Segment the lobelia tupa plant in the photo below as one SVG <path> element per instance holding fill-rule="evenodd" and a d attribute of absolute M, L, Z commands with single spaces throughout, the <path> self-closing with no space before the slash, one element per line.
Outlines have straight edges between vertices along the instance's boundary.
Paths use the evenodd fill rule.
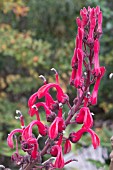
<path fill-rule="evenodd" d="M 78 17 L 76 21 L 78 28 L 76 39 L 75 47 L 73 56 L 71 61 L 72 71 L 70 79 L 70 83 L 77 91 L 77 97 L 74 99 L 72 107 L 69 102 L 69 96 L 63 92 L 62 88 L 60 85 L 58 72 L 54 68 L 50 69 L 55 72 L 56 82 L 52 83 L 47 83 L 45 77 L 41 75 L 40 77 L 43 79 L 44 83 L 29 99 L 28 104 L 29 109 L 28 114 L 32 116 L 36 115 L 36 119 L 31 122 L 26 127 L 24 124 L 24 119 L 22 113 L 19 111 L 17 111 L 21 124 L 21 128 L 15 129 L 8 135 L 7 141 L 9 148 L 14 148 L 13 140 L 16 139 L 16 152 L 12 155 L 12 159 L 21 169 L 26 170 L 46 169 L 47 170 L 57 169 L 61 169 L 67 164 L 73 161 L 76 161 L 76 159 L 72 159 L 65 162 L 63 155 L 69 153 L 71 150 L 71 143 L 75 143 L 79 141 L 84 133 L 89 133 L 91 137 L 93 147 L 96 149 L 100 144 L 99 138 L 95 132 L 91 129 L 93 126 L 93 119 L 92 114 L 90 111 L 89 106 L 97 104 L 98 93 L 100 82 L 105 73 L 105 67 L 100 66 L 99 62 L 100 38 L 102 34 L 102 13 L 99 6 L 95 8 L 88 7 L 88 9 L 84 8 L 80 10 L 80 18 Z M 39 144 L 39 137 L 35 137 L 32 130 L 35 125 L 38 129 L 38 134 L 42 136 L 42 137 L 46 136 L 45 146 L 40 151 Z M 76 125 L 77 124 L 82 124 L 82 128 L 77 131 L 71 132 L 67 138 L 63 132 L 66 131 L 67 126 L 71 125 L 72 123 Z M 45 122 L 49 122 L 49 127 L 48 124 L 42 122 L 40 118 L 39 107 L 44 107 L 46 118 Z M 63 113 L 63 105 L 68 105 L 69 111 L 66 118 L 64 120 Z M 56 100 L 54 100 L 50 93 L 50 89 L 56 88 Z M 18 143 L 20 143 L 21 149 L 26 153 L 25 157 L 20 155 L 18 149 Z M 50 155 L 50 158 L 43 163 L 42 159 L 45 154 Z M 15 134 L 20 133 L 20 137 L 17 141 Z M 45 101 L 40 103 L 40 99 L 44 97 Z M 90 85 L 94 89 L 91 91 Z"/>

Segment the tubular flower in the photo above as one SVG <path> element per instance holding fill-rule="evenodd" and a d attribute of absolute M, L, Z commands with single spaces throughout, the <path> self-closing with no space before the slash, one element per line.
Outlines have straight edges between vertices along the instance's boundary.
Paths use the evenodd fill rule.
<path fill-rule="evenodd" d="M 100 7 L 98 6 L 96 6 L 95 11 L 95 12 L 98 16 L 100 12 Z"/>
<path fill-rule="evenodd" d="M 80 81 L 82 77 L 82 70 L 83 58 L 83 54 L 82 49 L 81 51 L 78 47 L 77 51 L 78 65 L 78 67 L 75 80 L 74 84 L 76 88 L 80 86 L 81 86 L 81 82 Z"/>
<path fill-rule="evenodd" d="M 99 56 L 100 45 L 99 41 L 97 38 L 94 42 L 94 70 L 93 71 L 96 76 L 98 76 L 100 73 L 100 68 L 99 62 L 99 58 L 98 54 Z"/>
<path fill-rule="evenodd" d="M 76 118 L 76 122 L 82 124 L 83 123 L 85 127 L 90 128 L 93 126 L 93 120 L 92 116 L 88 107 L 84 107 L 80 109 L 79 113 L 78 113 Z"/>
<path fill-rule="evenodd" d="M 55 157 L 57 156 L 58 152 L 58 148 L 59 146 L 58 145 L 54 145 L 54 147 L 53 145 L 50 151 L 50 154 Z"/>
<path fill-rule="evenodd" d="M 23 129 L 16 129 L 12 131 L 8 136 L 7 141 L 8 145 L 10 148 L 14 148 L 13 137 L 15 133 L 21 133 L 22 135 Z"/>
<path fill-rule="evenodd" d="M 77 26 L 81 28 L 82 22 L 80 18 L 78 17 L 77 16 L 76 21 Z"/>
<path fill-rule="evenodd" d="M 105 67 L 100 67 L 100 72 L 101 72 L 99 76 L 98 76 L 93 89 L 91 97 L 91 104 L 93 105 L 97 104 L 97 97 L 99 88 L 100 82 L 105 73 L 106 69 L 105 71 Z"/>
<path fill-rule="evenodd" d="M 31 138 L 32 138 L 33 134 L 32 133 L 32 129 L 34 125 L 37 125 L 39 132 L 42 136 L 45 136 L 47 133 L 47 129 L 45 125 L 41 122 L 37 120 L 35 120 L 31 122 L 24 130 L 22 134 L 22 136 L 24 139 Z"/>
<path fill-rule="evenodd" d="M 46 85 L 44 85 L 38 90 L 37 95 L 39 99 L 46 95 L 47 91 L 51 88 L 56 88 L 57 92 L 57 98 L 59 102 L 64 103 L 69 100 L 67 94 L 64 93 L 62 89 L 58 84 L 54 83 L 50 83 Z"/>
<path fill-rule="evenodd" d="M 73 67 L 72 72 L 70 79 L 70 84 L 73 85 L 74 85 L 74 81 L 76 77 L 76 68 L 75 70 Z"/>
<path fill-rule="evenodd" d="M 31 108 L 34 104 L 36 101 L 37 97 L 37 93 L 35 93 L 29 98 L 28 102 L 28 106 Z"/>
<path fill-rule="evenodd" d="M 51 139 L 55 139 L 57 137 L 58 133 L 58 132 L 62 132 L 64 130 L 65 126 L 64 125 L 64 121 L 62 117 L 56 117 L 52 124 L 50 125 L 49 130 L 49 136 Z"/>
<path fill-rule="evenodd" d="M 51 95 L 47 92 L 45 96 L 45 101 L 47 106 L 52 110 L 53 110 L 56 103 L 53 99 Z"/>
<path fill-rule="evenodd" d="M 60 146 L 58 146 L 57 149 L 58 150 L 57 153 L 58 151 L 57 155 L 54 165 L 55 168 L 63 168 L 64 166 L 64 160 L 62 152 L 62 147 Z"/>
<path fill-rule="evenodd" d="M 84 6 L 84 8 L 80 10 L 80 15 L 82 19 L 81 26 L 83 28 L 87 25 L 88 19 L 88 12 L 86 8 Z"/>
<path fill-rule="evenodd" d="M 35 105 L 37 109 L 42 106 L 44 107 L 46 115 L 46 119 L 47 118 L 52 114 L 52 112 L 48 107 L 45 102 L 38 102 L 40 103 L 36 103 Z"/>
<path fill-rule="evenodd" d="M 66 154 L 70 152 L 71 150 L 71 144 L 69 139 L 68 138 L 65 142 L 64 147 L 64 154 Z"/>
<path fill-rule="evenodd" d="M 76 38 L 76 44 L 75 42 L 76 47 L 75 47 L 73 56 L 71 62 L 72 69 L 73 68 L 75 68 L 77 64 L 77 51 L 79 39 L 78 35 Z"/>
<path fill-rule="evenodd" d="M 30 116 L 34 116 L 36 114 L 39 121 L 39 114 L 37 109 L 33 107 L 31 107 L 35 104 L 37 97 L 37 93 L 35 93 L 29 98 L 28 103 L 29 109 L 28 113 Z"/>
<path fill-rule="evenodd" d="M 31 152 L 31 157 L 34 159 L 36 159 L 38 152 L 38 144 L 36 139 L 34 138 L 29 138 L 27 141 L 27 142 L 29 145 L 33 145 L 33 148 Z"/>
<path fill-rule="evenodd" d="M 29 112 L 30 116 L 34 116 L 36 113 L 37 119 L 38 120 L 40 121 L 40 116 L 39 115 L 38 108 L 42 106 L 43 107 L 44 107 L 46 115 L 47 122 L 50 118 L 52 121 L 55 117 L 55 113 L 50 110 L 48 106 L 47 106 L 45 102 L 38 102 L 40 103 L 35 103 L 37 104 L 33 105 L 31 109 L 29 109 Z"/>
<path fill-rule="evenodd" d="M 91 10 L 89 18 L 90 22 L 90 28 L 88 38 L 88 43 L 92 43 L 94 40 L 93 36 L 94 32 L 94 31 L 96 24 L 95 11 L 93 7 L 92 10 Z"/>
<path fill-rule="evenodd" d="M 53 146 L 51 147 L 50 154 L 55 157 L 58 155 L 59 146 L 62 144 L 62 135 L 60 135 L 60 136 L 57 143 Z"/>
<path fill-rule="evenodd" d="M 78 38 L 79 36 L 78 41 L 78 48 L 82 50 L 82 45 L 83 41 L 84 31 L 82 28 L 78 27 Z"/>
<path fill-rule="evenodd" d="M 92 130 L 89 128 L 82 127 L 79 131 L 75 132 L 72 132 L 69 137 L 70 141 L 73 143 L 74 143 L 78 142 L 84 133 L 86 132 L 90 133 L 92 140 L 92 144 L 95 150 L 100 144 L 100 140 L 96 133 Z"/>
<path fill-rule="evenodd" d="M 40 113 L 38 113 L 38 108 L 37 110 L 34 104 L 30 109 L 29 107 L 28 113 L 31 117 Z"/>
<path fill-rule="evenodd" d="M 98 26 L 97 30 L 99 34 L 102 34 L 102 12 L 100 11 L 98 15 Z"/>

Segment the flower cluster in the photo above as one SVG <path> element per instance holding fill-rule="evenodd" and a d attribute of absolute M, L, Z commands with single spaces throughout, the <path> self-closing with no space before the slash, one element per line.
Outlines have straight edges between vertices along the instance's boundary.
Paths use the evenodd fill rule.
<path fill-rule="evenodd" d="M 78 30 L 76 38 L 76 44 L 73 55 L 71 63 L 72 69 L 72 73 L 70 79 L 70 85 L 74 86 L 77 90 L 77 96 L 74 100 L 73 106 L 70 105 L 69 100 L 69 96 L 63 92 L 62 88 L 60 85 L 58 72 L 53 68 L 50 70 L 54 71 L 56 80 L 55 83 L 47 83 L 45 77 L 41 75 L 40 77 L 44 80 L 44 84 L 29 98 L 28 103 L 29 110 L 28 113 L 31 117 L 35 115 L 37 119 L 29 123 L 29 125 L 25 126 L 23 116 L 21 112 L 17 110 L 21 124 L 21 128 L 13 130 L 8 136 L 7 141 L 10 148 L 14 148 L 13 139 L 16 132 L 21 134 L 18 142 L 16 138 L 16 151 L 13 155 L 12 158 L 17 164 L 22 166 L 23 169 L 29 170 L 33 168 L 39 169 L 44 168 L 56 169 L 57 168 L 62 169 L 66 164 L 77 159 L 73 159 L 65 162 L 63 154 L 68 154 L 71 150 L 71 143 L 75 143 L 79 141 L 84 133 L 87 132 L 91 135 L 92 143 L 95 150 L 99 146 L 100 142 L 99 138 L 95 132 L 91 129 L 93 126 L 93 115 L 90 111 L 89 106 L 97 104 L 97 99 L 100 82 L 105 72 L 105 68 L 99 65 L 99 56 L 100 44 L 99 40 L 102 34 L 102 13 L 97 5 L 96 9 L 88 7 L 88 9 L 84 8 L 80 10 L 80 19 L 79 16 L 76 20 L 78 26 Z M 32 130 L 35 125 L 38 129 L 38 134 L 42 136 L 46 136 L 47 139 L 44 147 L 41 151 L 40 149 L 38 141 L 39 138 L 34 135 Z M 80 130 L 72 132 L 66 137 L 63 132 L 65 131 L 67 126 L 73 124 L 82 124 L 82 128 Z M 44 107 L 46 118 L 45 124 L 41 121 L 39 109 L 40 107 Z M 69 107 L 69 111 L 66 118 L 64 120 L 63 113 L 63 105 L 67 105 Z M 21 149 L 28 154 L 23 157 L 19 155 L 18 148 L 18 143 L 20 141 Z M 48 153 L 51 157 L 55 157 L 54 162 L 51 158 L 44 162 L 42 162 L 42 156 Z M 54 88 L 56 91 L 55 100 L 52 96 L 50 90 Z M 92 92 L 90 86 L 94 86 Z M 43 97 L 44 101 L 40 101 Z"/>

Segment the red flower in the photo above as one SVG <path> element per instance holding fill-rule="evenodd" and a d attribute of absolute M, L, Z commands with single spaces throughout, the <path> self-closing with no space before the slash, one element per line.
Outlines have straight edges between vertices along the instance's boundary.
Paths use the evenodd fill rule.
<path fill-rule="evenodd" d="M 44 107 L 46 113 L 46 117 L 48 117 L 52 112 L 48 107 L 46 104 L 47 103 L 41 102 L 37 103 L 35 105 L 37 109 L 42 106 Z"/>
<path fill-rule="evenodd" d="M 87 25 L 88 19 L 88 15 L 87 17 L 88 12 L 86 8 L 84 6 L 84 8 L 80 10 L 80 15 L 82 19 L 81 26 L 83 28 Z"/>
<path fill-rule="evenodd" d="M 58 152 L 58 148 L 59 146 L 58 145 L 54 145 L 54 147 L 53 145 L 50 151 L 50 154 L 55 157 L 57 156 Z"/>
<path fill-rule="evenodd" d="M 34 104 L 36 102 L 37 94 L 38 93 L 35 93 L 31 96 L 30 97 L 28 101 L 28 106 L 31 108 Z"/>
<path fill-rule="evenodd" d="M 39 132 L 42 136 L 45 136 L 47 133 L 47 129 L 45 125 L 41 122 L 37 120 L 35 120 L 31 122 L 24 130 L 22 134 L 22 136 L 26 141 L 28 138 L 32 138 L 33 134 L 32 133 L 32 129 L 34 125 L 37 125 Z"/>
<path fill-rule="evenodd" d="M 93 89 L 91 97 L 91 104 L 94 105 L 97 103 L 97 97 L 99 88 L 100 82 L 105 73 L 106 69 L 105 71 L 105 67 L 100 67 L 100 75 L 98 76 Z"/>
<path fill-rule="evenodd" d="M 28 112 L 31 117 L 35 115 L 36 115 L 38 121 L 39 120 L 40 122 L 40 118 L 38 110 L 34 104 L 32 107 L 30 107 Z"/>
<path fill-rule="evenodd" d="M 64 149 L 64 154 L 66 154 L 70 152 L 71 150 L 71 144 L 69 139 L 68 138 L 65 142 Z"/>
<path fill-rule="evenodd" d="M 82 124 L 83 123 L 85 127 L 89 128 L 93 126 L 93 120 L 92 116 L 88 107 L 84 107 L 80 109 L 79 113 L 78 113 L 76 118 L 76 122 Z"/>
<path fill-rule="evenodd" d="M 56 88 L 57 92 L 57 98 L 59 102 L 64 103 L 69 100 L 67 94 L 64 93 L 62 89 L 59 85 L 59 84 L 54 83 L 50 83 L 46 85 L 44 85 L 38 90 L 37 95 L 39 99 L 46 95 L 47 91 L 51 88 Z"/>
<path fill-rule="evenodd" d="M 82 22 L 80 18 L 78 16 L 76 19 L 77 26 L 81 28 Z"/>
<path fill-rule="evenodd" d="M 77 89 L 79 86 L 81 86 L 81 82 L 80 81 L 82 77 L 82 70 L 83 58 L 83 54 L 82 50 L 78 48 L 77 51 L 78 64 L 78 68 L 76 74 L 76 76 L 74 84 Z"/>
<path fill-rule="evenodd" d="M 34 159 L 36 159 L 38 152 L 38 146 L 37 139 L 33 138 L 29 138 L 27 141 L 27 142 L 30 146 L 31 144 L 33 148 L 31 152 L 31 157 Z"/>
<path fill-rule="evenodd" d="M 77 51 L 78 47 L 79 37 L 77 35 L 76 40 L 76 44 L 75 42 L 76 47 L 75 47 L 73 56 L 71 62 L 72 69 L 73 67 L 74 69 L 77 63 Z"/>
<path fill-rule="evenodd" d="M 96 133 L 92 130 L 88 128 L 82 127 L 79 131 L 75 132 L 72 132 L 69 137 L 70 141 L 73 143 L 75 143 L 79 141 L 82 136 L 85 132 L 89 132 L 91 136 L 92 140 L 92 143 L 95 150 L 100 144 L 100 140 Z"/>
<path fill-rule="evenodd" d="M 30 116 L 34 116 L 36 113 L 37 116 L 38 121 L 39 120 L 39 118 L 40 120 L 38 111 L 35 107 L 31 107 L 35 104 L 37 97 L 37 93 L 35 93 L 29 98 L 28 102 L 29 110 L 28 112 Z"/>
<path fill-rule="evenodd" d="M 74 81 L 76 77 L 76 69 L 74 68 L 73 67 L 70 79 L 70 84 L 73 85 L 74 83 Z"/>
<path fill-rule="evenodd" d="M 100 69 L 99 60 L 99 56 L 100 44 L 98 39 L 97 38 L 94 42 L 94 70 L 93 71 L 96 76 L 98 76 L 100 73 Z"/>
<path fill-rule="evenodd" d="M 45 96 L 45 100 L 46 104 L 51 110 L 54 109 L 54 106 L 56 103 L 53 99 L 51 95 L 47 92 Z"/>
<path fill-rule="evenodd" d="M 96 6 L 95 11 L 96 14 L 98 15 L 100 12 L 100 7 L 98 6 Z"/>
<path fill-rule="evenodd" d="M 92 43 L 94 40 L 93 36 L 94 32 L 94 31 L 96 24 L 95 11 L 93 7 L 92 9 L 89 10 L 91 10 L 90 13 L 89 20 L 90 18 L 90 28 L 88 38 L 88 43 Z"/>
<path fill-rule="evenodd" d="M 59 147 L 62 143 L 62 138 L 63 136 L 61 134 L 58 140 L 58 143 L 57 141 L 55 145 L 51 147 L 50 153 L 51 155 L 56 157 L 58 153 Z"/>
<path fill-rule="evenodd" d="M 100 11 L 98 15 L 98 28 L 97 29 L 98 33 L 102 34 L 102 12 Z"/>
<path fill-rule="evenodd" d="M 16 129 L 12 131 L 8 136 L 7 141 L 8 145 L 10 148 L 14 148 L 13 137 L 14 134 L 17 133 L 22 133 L 23 131 L 23 129 Z"/>
<path fill-rule="evenodd" d="M 64 130 L 65 126 L 64 125 L 64 121 L 62 117 L 56 117 L 52 124 L 50 125 L 49 130 L 49 136 L 51 139 L 55 139 L 57 137 L 58 133 L 58 132 L 62 132 Z"/>
<path fill-rule="evenodd" d="M 63 147 L 59 146 L 57 148 L 58 152 L 57 150 L 57 155 L 54 165 L 55 168 L 63 168 L 64 166 L 64 160 L 62 152 L 62 148 Z"/>
<path fill-rule="evenodd" d="M 82 49 L 82 44 L 83 40 L 82 42 L 84 35 L 84 30 L 82 28 L 78 27 L 78 38 L 79 36 L 78 41 L 78 47 L 81 51 Z"/>
<path fill-rule="evenodd" d="M 55 113 L 50 110 L 48 106 L 47 106 L 45 102 L 41 102 L 34 104 L 29 110 L 29 112 L 30 116 L 34 116 L 35 113 L 37 117 L 37 121 L 38 119 L 40 122 L 40 118 L 38 110 L 39 107 L 44 107 L 46 115 L 47 122 L 50 118 L 51 119 L 53 120 L 55 117 Z M 46 93 L 46 95 L 47 95 L 47 94 Z M 49 101 L 48 100 L 48 102 L 49 102 Z"/>

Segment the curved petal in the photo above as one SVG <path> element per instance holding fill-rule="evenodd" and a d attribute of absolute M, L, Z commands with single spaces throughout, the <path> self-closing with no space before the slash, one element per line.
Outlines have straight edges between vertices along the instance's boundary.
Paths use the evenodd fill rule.
<path fill-rule="evenodd" d="M 89 132 L 91 135 L 92 140 L 92 144 L 95 150 L 100 144 L 100 140 L 96 133 L 91 129 L 88 129 L 87 132 Z"/>
<path fill-rule="evenodd" d="M 97 103 L 97 97 L 99 88 L 100 82 L 105 73 L 106 70 L 105 67 L 100 67 L 100 73 L 102 73 L 98 76 L 93 89 L 91 97 L 91 104 L 94 105 Z"/>
<path fill-rule="evenodd" d="M 43 123 L 37 120 L 32 121 L 29 125 L 29 130 L 28 131 L 29 137 L 32 137 L 32 129 L 34 125 L 37 125 L 38 127 L 39 133 L 43 136 L 45 136 L 47 133 L 47 129 Z"/>
<path fill-rule="evenodd" d="M 28 101 L 28 106 L 31 107 L 33 106 L 35 102 L 37 97 L 37 93 L 35 93 L 31 96 L 30 97 Z"/>
<path fill-rule="evenodd" d="M 16 129 L 14 130 L 8 135 L 7 140 L 8 145 L 10 148 L 14 148 L 13 137 L 14 134 L 17 133 L 22 133 L 23 131 L 23 129 Z"/>
<path fill-rule="evenodd" d="M 45 101 L 47 106 L 51 109 L 52 109 L 54 104 L 56 103 L 53 99 L 51 95 L 47 92 L 45 96 Z"/>
<path fill-rule="evenodd" d="M 66 94 L 64 94 L 62 89 L 58 84 L 54 83 L 50 83 L 45 85 L 44 85 L 38 90 L 37 95 L 39 99 L 45 96 L 47 92 L 50 88 L 56 88 L 57 92 L 57 97 L 58 101 L 62 102 L 62 99 L 63 101 L 65 97 L 67 100 L 67 98 Z"/>

